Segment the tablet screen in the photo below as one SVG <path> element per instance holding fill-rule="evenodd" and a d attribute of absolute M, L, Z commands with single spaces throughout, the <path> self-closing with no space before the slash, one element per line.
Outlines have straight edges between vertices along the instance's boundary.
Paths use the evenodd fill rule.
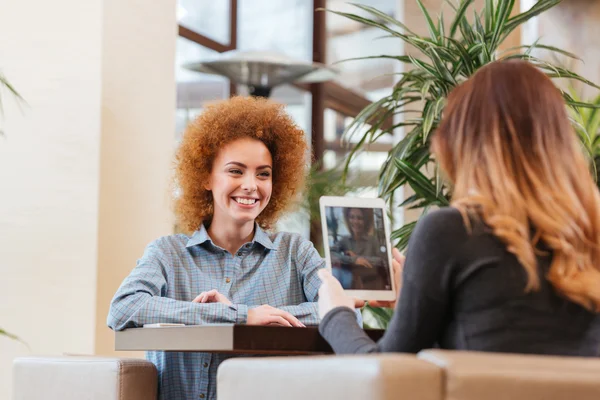
<path fill-rule="evenodd" d="M 387 243 L 385 234 L 383 210 L 379 208 L 372 208 L 329 206 L 325 206 L 325 213 L 331 266 L 333 275 L 339 280 L 344 289 L 357 290 L 392 290 L 389 267 Z"/>

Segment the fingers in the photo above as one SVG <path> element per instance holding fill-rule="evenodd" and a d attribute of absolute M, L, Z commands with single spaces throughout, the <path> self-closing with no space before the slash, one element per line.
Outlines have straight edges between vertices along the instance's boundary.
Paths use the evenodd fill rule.
<path fill-rule="evenodd" d="M 370 301 L 369 300 L 368 305 L 375 308 L 393 308 L 395 302 L 391 301 Z"/>
<path fill-rule="evenodd" d="M 299 327 L 305 327 L 305 325 L 298 320 L 298 319 L 288 312 L 278 309 L 274 308 L 274 315 L 279 316 L 283 318 L 290 323 L 290 326 Z"/>
<path fill-rule="evenodd" d="M 286 311 L 267 305 L 263 305 L 258 307 L 252 308 L 248 311 L 247 325 L 274 325 L 290 327 L 307 327 L 290 313 Z"/>
<path fill-rule="evenodd" d="M 268 318 L 267 323 L 269 325 L 273 325 L 271 324 L 278 325 L 288 327 L 292 327 L 292 324 L 284 318 L 280 316 L 274 315 L 272 315 Z"/>
<path fill-rule="evenodd" d="M 404 263 L 405 257 L 397 248 L 393 248 L 392 250 L 392 254 L 394 261 L 398 262 L 401 266 Z"/>
<path fill-rule="evenodd" d="M 366 304 L 367 303 L 363 300 L 355 298 L 353 298 L 354 302 L 354 307 L 357 308 L 361 308 L 365 306 Z"/>
<path fill-rule="evenodd" d="M 217 290 L 215 289 L 205 292 L 203 292 L 196 297 L 192 302 L 199 303 L 204 303 L 211 302 L 211 300 L 215 300 L 217 295 L 219 294 Z"/>
<path fill-rule="evenodd" d="M 195 297 L 195 298 L 191 301 L 195 303 L 199 303 L 201 302 L 200 300 L 204 293 L 201 293 L 201 294 Z"/>

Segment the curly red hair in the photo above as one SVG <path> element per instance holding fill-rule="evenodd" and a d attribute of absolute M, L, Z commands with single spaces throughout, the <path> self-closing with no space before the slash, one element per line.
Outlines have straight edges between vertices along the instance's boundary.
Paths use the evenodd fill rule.
<path fill-rule="evenodd" d="M 246 137 L 262 141 L 270 151 L 273 162 L 273 187 L 270 202 L 257 219 L 257 223 L 264 229 L 270 229 L 276 221 L 291 205 L 304 187 L 307 163 L 308 146 L 303 132 L 284 111 L 284 106 L 264 98 L 252 97 L 234 97 L 227 100 L 209 105 L 195 120 L 188 125 L 176 155 L 175 179 L 181 191 L 175 203 L 175 209 L 180 227 L 189 232 L 197 230 L 203 222 L 211 220 L 213 213 L 213 202 L 212 193 L 204 188 L 203 183 L 208 181 L 216 155 L 223 146 L 238 139 Z"/>

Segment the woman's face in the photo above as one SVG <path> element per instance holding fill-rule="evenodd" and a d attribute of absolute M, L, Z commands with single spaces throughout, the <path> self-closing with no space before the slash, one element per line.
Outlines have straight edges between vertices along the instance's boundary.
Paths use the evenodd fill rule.
<path fill-rule="evenodd" d="M 228 221 L 241 225 L 255 220 L 268 204 L 272 193 L 272 156 L 263 142 L 249 138 L 242 138 L 229 143 L 221 149 L 214 160 L 209 181 L 205 188 L 212 191 L 214 210 L 213 220 Z"/>
<path fill-rule="evenodd" d="M 351 209 L 348 215 L 348 219 L 352 233 L 356 235 L 364 233 L 365 225 L 364 217 L 362 212 L 358 209 Z"/>

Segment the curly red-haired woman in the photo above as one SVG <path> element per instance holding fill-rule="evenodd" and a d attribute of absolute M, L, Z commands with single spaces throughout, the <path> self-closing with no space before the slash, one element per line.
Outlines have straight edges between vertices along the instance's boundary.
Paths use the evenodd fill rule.
<path fill-rule="evenodd" d="M 320 281 L 316 272 L 326 265 L 311 243 L 298 235 L 287 233 L 269 233 L 269 229 L 296 200 L 303 187 L 308 153 L 304 132 L 296 126 L 280 105 L 262 98 L 237 97 L 210 106 L 187 128 L 177 154 L 176 179 L 180 194 L 176 202 L 176 211 L 181 225 L 191 235 L 179 234 L 163 237 L 150 244 L 136 267 L 121 285 L 112 302 L 107 324 L 113 329 L 118 330 L 154 323 L 182 323 L 188 325 L 227 323 L 301 327 L 319 324 L 316 301 Z M 227 355 L 204 353 L 149 352 L 148 357 L 158 366 L 160 399 L 216 398 L 216 369 Z"/>

